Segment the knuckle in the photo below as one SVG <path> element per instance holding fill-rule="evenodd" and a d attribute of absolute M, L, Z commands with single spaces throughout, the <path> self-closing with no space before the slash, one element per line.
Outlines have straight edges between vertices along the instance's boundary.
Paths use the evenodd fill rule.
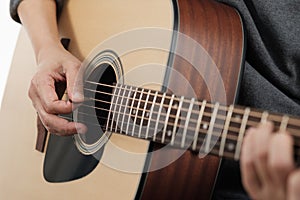
<path fill-rule="evenodd" d="M 56 130 L 51 127 L 48 127 L 47 130 L 51 133 L 57 134 L 56 133 L 58 132 Z"/>
<path fill-rule="evenodd" d="M 60 135 L 63 136 L 67 136 L 75 133 L 73 130 L 65 126 L 66 127 L 62 127 L 59 132 Z"/>
<path fill-rule="evenodd" d="M 34 99 L 34 93 L 33 95 L 34 92 L 32 88 L 29 88 L 28 93 L 27 93 L 29 98 L 32 100 Z"/>
<path fill-rule="evenodd" d="M 38 83 L 37 85 L 37 80 L 34 78 L 32 78 L 30 84 L 29 91 L 34 91 L 37 87 Z"/>
<path fill-rule="evenodd" d="M 44 126 L 47 130 L 48 131 L 52 133 L 53 131 L 54 133 L 54 130 L 50 121 L 46 116 L 46 114 L 43 114 L 39 113 L 40 118 Z"/>
<path fill-rule="evenodd" d="M 269 162 L 269 166 L 275 173 L 277 172 L 279 173 L 286 172 L 290 171 L 293 167 L 294 166 L 290 164 L 292 163 L 284 162 L 282 160 L 278 159 L 273 159 Z"/>
<path fill-rule="evenodd" d="M 248 169 L 253 166 L 255 162 L 254 161 L 253 157 L 247 157 L 242 160 L 244 166 Z"/>
<path fill-rule="evenodd" d="M 65 136 L 66 134 L 65 129 L 61 127 L 57 130 L 57 133 L 56 134 L 61 136 Z"/>
<path fill-rule="evenodd" d="M 66 136 L 71 135 L 76 133 L 76 130 L 73 129 L 75 129 L 70 122 L 65 122 L 61 124 L 60 124 L 58 128 L 57 127 L 58 134 L 62 136 Z"/>
<path fill-rule="evenodd" d="M 264 161 L 265 162 L 267 160 L 268 154 L 267 150 L 263 149 L 261 149 L 257 151 L 256 155 L 259 161 Z"/>
<path fill-rule="evenodd" d="M 78 69 L 80 68 L 81 64 L 81 62 L 76 60 L 72 60 L 70 61 L 66 61 L 68 62 L 67 65 L 73 68 Z"/>
<path fill-rule="evenodd" d="M 51 132 L 55 132 L 54 131 L 47 120 L 46 119 L 43 123 L 45 128 L 50 132 L 53 133 Z"/>
<path fill-rule="evenodd" d="M 247 133 L 251 134 L 251 133 L 255 132 L 257 128 L 253 127 L 251 127 L 247 129 Z"/>
<path fill-rule="evenodd" d="M 45 102 L 45 107 L 44 108 L 47 113 L 54 113 L 54 109 L 49 102 Z"/>

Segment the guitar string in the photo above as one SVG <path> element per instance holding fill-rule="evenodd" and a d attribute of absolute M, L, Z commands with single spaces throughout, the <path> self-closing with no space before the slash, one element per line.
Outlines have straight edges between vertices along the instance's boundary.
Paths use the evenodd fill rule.
<path fill-rule="evenodd" d="M 117 86 L 99 83 L 90 81 L 85 81 L 92 84 L 97 85 L 108 87 L 110 87 L 114 89 L 119 89 L 128 90 L 132 92 L 136 92 L 129 89 L 131 88 L 126 88 L 121 86 L 127 86 L 125 85 L 117 84 Z M 251 108 L 251 113 L 253 114 L 258 114 L 256 115 L 257 116 L 253 115 L 253 117 L 261 118 L 264 111 L 263 110 L 259 111 L 258 111 L 253 108 Z M 245 109 L 241 108 L 244 106 L 235 105 L 234 110 L 234 112 L 240 114 L 244 114 Z M 219 105 L 219 110 L 226 111 L 228 111 L 229 106 L 221 105 Z M 152 91 L 151 94 L 154 95 L 156 91 L 153 92 L 150 88 L 146 90 L 143 91 L 145 92 L 137 91 L 141 94 L 147 94 L 148 90 Z M 214 106 L 215 104 L 207 102 L 206 105 L 206 107 L 210 108 L 214 108 Z M 282 115 L 278 115 L 271 113 L 268 114 L 271 116 L 278 117 L 282 117 Z M 190 103 L 190 99 L 186 98 L 183 101 L 186 103 Z M 157 96 L 162 97 L 163 92 L 159 92 Z M 197 101 L 196 103 L 198 103 L 201 108 L 202 103 L 201 101 Z M 171 95 L 167 96 L 166 95 L 165 99 L 171 99 Z M 175 100 L 179 101 L 180 99 L 180 97 L 176 97 L 175 95 Z M 296 116 L 292 116 L 291 117 L 297 119 L 295 120 L 300 120 L 300 118 L 296 118 Z M 132 87 L 132 88 L 137 89 L 143 89 L 133 86 Z M 104 93 L 102 94 L 112 95 L 114 95 L 110 93 Z M 92 90 L 95 92 L 101 93 L 101 91 Z"/>
<path fill-rule="evenodd" d="M 87 113 L 81 112 L 78 113 L 88 116 L 94 117 L 96 116 Z M 189 127 L 188 126 L 187 130 L 193 132 L 195 132 L 196 129 L 192 129 Z M 206 131 L 208 130 L 201 128 L 198 130 L 205 131 L 203 132 L 198 132 L 201 133 L 206 134 L 205 130 Z M 169 121 L 166 125 L 169 126 L 173 126 L 174 124 L 170 122 Z M 235 133 L 238 133 L 238 130 L 234 129 L 236 130 L 227 129 Z M 107 118 L 101 117 L 99 117 L 97 116 L 98 119 L 102 119 L 107 120 Z M 165 124 L 165 122 L 159 121 L 160 125 L 165 125 Z M 229 138 L 233 137 L 233 139 L 235 139 L 238 137 L 231 135 L 233 136 L 229 135 L 231 136 L 227 138 Z M 176 126 L 179 128 L 184 128 L 184 126 Z M 154 130 L 154 128 L 150 127 L 148 128 Z M 123 121 L 123 124 L 127 125 L 128 123 L 125 123 L 127 122 L 124 123 Z M 156 120 L 152 120 L 152 122 L 156 122 Z M 123 114 L 129 116 L 131 115 L 128 114 Z M 134 123 L 130 123 L 129 124 L 131 124 L 133 126 Z M 140 124 L 135 124 L 140 126 L 141 122 Z M 213 133 L 213 136 L 217 136 L 219 135 L 214 135 Z M 209 122 L 207 121 L 206 123 L 208 124 Z M 103 128 L 106 128 L 104 125 Z M 108 121 L 111 122 L 111 121 L 112 120 Z M 107 111 L 109 110 L 104 110 Z M 235 131 L 237 132 L 234 132 Z"/>
<path fill-rule="evenodd" d="M 226 140 L 230 139 L 231 140 L 237 141 L 237 139 L 236 135 L 233 135 L 229 132 L 226 138 Z M 199 129 L 199 133 L 203 135 L 207 135 L 207 129 Z M 89 116 L 93 116 L 94 118 L 94 115 L 92 115 L 82 112 L 78 112 L 81 114 L 82 114 Z M 215 135 L 213 131 L 212 136 L 218 137 L 222 137 L 223 136 L 217 135 Z M 191 140 L 191 136 L 192 137 L 194 136 L 190 134 L 187 135 L 190 136 L 186 138 Z M 100 118 L 107 120 L 107 118 L 100 117 L 96 117 L 99 119 Z M 188 129 L 194 133 L 195 129 Z M 236 133 L 234 130 L 232 131 L 231 132 L 238 134 L 238 130 Z M 129 123 L 133 126 L 134 126 L 133 123 Z M 151 130 L 153 130 L 155 129 L 150 127 Z M 103 126 L 101 127 L 105 129 L 105 126 Z M 162 123 L 163 125 L 166 123 Z M 127 123 L 124 124 L 127 125 Z M 167 124 L 170 125 L 170 123 Z M 294 135 L 292 134 L 291 134 L 292 136 Z M 181 128 L 183 128 L 182 126 Z M 116 129 L 115 131 L 117 131 Z"/>
<path fill-rule="evenodd" d="M 133 91 L 124 87 L 123 89 L 121 84 L 120 87 L 94 82 L 88 82 L 90 83 L 103 86 L 110 87 L 117 89 L 121 89 L 130 91 L 131 92 L 138 92 L 138 94 L 142 95 L 147 93 L 147 89 L 143 92 L 139 91 Z M 270 113 L 269 112 L 268 120 L 272 121 L 276 123 L 281 123 L 283 115 L 282 116 Z M 261 119 L 263 112 L 255 111 L 252 107 L 251 113 L 250 111 L 249 117 L 253 117 L 259 119 Z M 289 126 L 290 125 L 296 126 L 300 128 L 298 125 L 300 119 L 299 119 L 294 116 L 290 116 L 289 122 Z M 236 106 L 235 105 L 234 110 L 233 109 L 234 114 L 244 114 L 244 109 L 241 109 Z M 92 90 L 88 88 L 83 89 L 88 90 L 97 93 L 114 96 L 119 96 L 113 94 L 95 90 Z M 220 111 L 228 111 L 228 106 L 226 106 L 220 105 L 219 110 Z M 206 103 L 206 108 L 213 108 L 215 104 L 210 103 Z M 202 107 L 202 102 L 200 101 L 196 101 L 194 105 Z M 190 103 L 190 99 L 184 99 L 185 103 Z M 166 96 L 166 99 L 171 99 L 171 96 Z M 176 97 L 174 99 L 178 101 L 181 99 Z M 192 114 L 198 114 L 193 111 L 192 110 Z M 159 105 L 155 101 L 154 105 Z M 164 106 L 169 106 L 168 104 L 164 104 Z M 187 110 L 183 108 L 182 112 Z M 163 96 L 160 94 L 158 94 L 159 97 Z M 132 87 L 136 89 L 140 89 L 136 87 Z M 104 102 L 109 104 L 112 102 Z M 282 118 L 279 120 L 275 118 L 277 118 Z M 155 95 L 153 92 L 150 94 Z M 133 100 L 131 97 L 128 99 Z M 140 101 L 145 102 L 143 99 Z M 124 98 L 123 96 L 120 98 Z M 226 115 L 224 115 L 225 119 Z M 98 99 L 93 99 L 96 100 Z"/>
<path fill-rule="evenodd" d="M 142 91 L 135 90 L 136 89 L 142 89 L 134 86 L 132 86 L 133 90 L 131 90 L 129 86 L 129 88 L 121 87 L 126 85 L 120 85 L 120 87 L 118 86 L 111 85 L 99 83 L 95 82 L 87 81 L 86 82 L 93 84 L 107 87 L 111 87 L 113 89 L 121 89 L 126 90 L 132 92 L 140 92 L 137 94 L 143 94 L 143 95 L 148 93 L 148 90 L 152 91 L 151 93 L 154 97 L 156 90 L 154 93 L 153 91 L 149 89 Z M 86 90 L 92 91 L 92 92 L 104 94 L 107 95 L 116 96 L 118 96 L 111 93 L 101 92 L 103 91 L 92 90 L 88 88 L 83 88 Z M 213 108 L 214 106 L 214 104 L 206 102 L 206 108 Z M 227 106 L 220 105 L 220 110 L 223 109 L 225 109 L 222 111 L 227 111 Z M 190 103 L 190 99 L 185 98 L 183 101 L 185 103 Z M 241 110 L 236 110 L 236 113 L 239 113 L 243 114 L 244 110 L 239 109 Z M 162 97 L 163 96 L 163 92 L 159 92 L 157 95 L 158 97 Z M 201 101 L 197 101 L 196 103 L 195 101 L 195 105 L 198 103 L 201 108 L 202 103 Z M 171 100 L 171 95 L 167 96 L 166 94 L 165 99 Z M 175 97 L 174 100 L 177 101 L 175 100 L 179 101 L 180 99 L 179 97 L 173 96 Z M 154 102 L 156 103 L 153 104 L 160 105 L 160 101 L 159 103 Z M 134 99 L 132 98 L 128 98 L 132 100 Z M 143 99 L 140 101 L 144 101 Z M 163 104 L 166 106 L 169 106 L 167 105 Z M 106 102 L 109 103 L 111 102 Z"/>
<path fill-rule="evenodd" d="M 229 138 L 231 140 L 238 141 L 239 129 L 238 128 L 234 130 L 229 128 L 228 127 L 229 133 L 228 131 L 226 138 L 226 142 Z M 207 135 L 207 129 L 200 128 L 198 132 L 198 134 L 200 133 L 202 135 Z M 217 134 L 216 136 L 216 131 L 214 131 L 210 134 L 214 137 L 222 137 L 222 135 L 221 134 Z M 184 137 L 189 140 L 193 140 L 193 135 L 189 133 L 187 137 Z M 173 125 L 173 123 L 169 123 L 169 122 L 165 125 L 165 122 L 160 122 L 163 126 Z M 189 127 L 186 129 L 194 133 L 195 133 L 196 128 L 194 129 L 192 129 Z M 94 115 L 90 115 L 86 113 L 80 113 L 83 114 L 94 117 Z M 296 137 L 297 137 L 296 135 L 291 132 L 290 135 Z M 135 126 L 134 123 L 129 123 L 131 126 Z M 150 127 L 149 128 L 149 129 L 154 131 L 154 128 Z M 185 128 L 182 126 L 178 126 L 178 128 Z M 100 118 L 107 120 L 107 118 L 101 117 Z M 223 129 L 223 125 L 220 129 L 222 130 Z M 151 120 L 154 122 L 156 122 L 156 120 Z M 141 123 L 139 124 L 135 124 L 140 126 L 141 124 Z M 130 133 L 126 133 L 127 136 Z M 128 123 L 125 123 L 126 126 Z M 105 129 L 105 126 L 102 127 Z M 129 114 L 125 114 L 128 115 L 129 117 Z M 109 111 L 107 110 L 106 110 L 107 112 Z M 207 124 L 209 123 L 208 121 Z M 113 131 L 115 130 L 110 130 Z M 115 131 L 117 131 L 116 129 Z M 219 132 L 221 133 L 221 131 Z M 133 134 L 135 134 L 134 132 Z M 124 122 L 123 123 L 124 125 Z M 138 133 L 137 134 L 138 136 Z"/>
<path fill-rule="evenodd" d="M 249 126 L 256 126 L 261 121 L 257 120 L 255 120 L 251 119 L 253 120 L 248 120 L 246 124 Z M 237 118 L 237 119 L 233 117 L 233 118 L 230 119 L 230 122 L 239 125 L 241 124 L 241 118 Z M 226 117 L 226 115 L 222 115 L 218 114 L 217 113 L 216 120 L 221 120 L 225 121 Z M 288 130 L 293 131 L 291 130 L 298 131 L 300 127 L 297 126 L 297 125 L 293 125 L 296 127 L 287 127 Z M 136 108 L 133 110 L 138 111 L 144 111 L 144 110 L 149 112 L 151 110 L 146 110 L 142 108 Z M 89 107 L 102 110 L 109 111 L 102 108 L 101 107 L 89 106 Z M 204 112 L 203 116 L 207 117 L 211 117 L 211 114 L 207 112 Z M 93 100 L 98 101 L 104 103 L 110 104 L 110 102 L 95 99 Z M 191 118 L 190 121 L 191 123 L 195 123 L 198 121 L 195 119 Z M 120 107 L 125 107 L 126 109 L 126 105 L 120 104 L 114 104 Z M 275 128 L 279 127 L 281 125 L 275 124 Z M 124 114 L 121 112 L 114 112 L 117 114 Z M 170 113 L 170 117 L 175 117 L 175 115 L 171 114 Z M 214 128 L 224 128 L 222 127 L 214 126 L 216 127 Z M 182 109 L 181 111 L 187 111 L 187 110 Z M 281 121 L 277 121 L 277 123 L 281 123 Z M 164 114 L 162 114 L 160 115 L 164 117 Z M 140 116 L 138 116 L 138 118 L 143 118 Z M 84 104 L 82 104 L 85 106 L 88 106 Z M 199 114 L 197 113 L 192 113 L 195 114 Z M 154 111 L 154 113 L 158 113 L 156 112 Z M 291 125 L 293 124 L 288 124 Z M 184 112 L 180 112 L 182 113 Z"/>
<path fill-rule="evenodd" d="M 249 119 L 246 124 L 249 126 L 255 126 L 260 122 L 260 118 L 255 118 L 259 120 L 251 120 Z M 241 124 L 241 118 L 234 118 L 234 117 L 230 119 L 230 122 L 239 125 Z M 221 120 L 225 121 L 226 117 L 226 112 L 225 115 L 223 115 L 217 114 L 216 119 L 217 120 Z M 111 104 L 111 102 L 100 100 L 99 99 L 89 98 L 89 100 L 97 101 L 103 103 Z M 295 128 L 291 127 L 287 127 L 290 131 L 294 130 L 295 131 L 299 130 L 300 126 L 299 128 L 298 125 L 288 124 L 297 127 Z M 150 112 L 150 110 L 145 109 L 138 107 L 140 108 L 134 108 L 135 112 L 142 111 L 146 110 L 144 111 Z M 89 106 L 89 107 L 102 110 L 108 111 L 110 110 L 106 110 L 100 107 L 93 106 Z M 126 108 L 126 105 L 121 104 L 117 103 L 114 103 L 114 105 L 118 105 L 117 106 Z M 207 112 L 204 112 L 204 116 L 207 117 L 211 117 L 211 114 Z M 132 100 L 132 98 L 128 98 L 123 96 L 121 102 L 123 102 L 125 98 L 125 100 L 130 99 Z M 197 120 L 192 118 L 192 119 L 189 120 L 193 123 L 196 123 L 197 121 Z M 175 115 L 171 114 L 170 113 L 170 117 L 176 117 Z M 122 112 L 115 112 L 115 114 L 122 114 Z M 281 123 L 281 121 L 278 121 L 274 120 L 273 122 Z M 200 113 L 193 112 L 192 114 L 196 115 Z M 189 111 L 185 109 L 181 109 L 181 111 L 187 111 L 185 112 Z M 275 124 L 275 127 L 279 127 L 279 125 Z M 217 128 L 224 128 L 222 127 L 214 127 Z M 141 118 L 143 117 L 139 116 L 137 117 Z M 88 105 L 82 104 L 83 105 L 87 106 Z M 164 117 L 164 114 L 161 115 Z M 151 105 L 156 105 L 154 104 L 153 104 Z"/>
<path fill-rule="evenodd" d="M 209 153 L 212 154 L 214 154 L 220 156 L 220 149 L 221 141 L 218 139 L 214 144 Z M 234 152 L 231 150 L 227 150 L 225 147 L 224 149 L 223 156 L 221 157 L 225 157 L 234 158 Z M 197 139 L 197 147 L 196 152 L 199 152 L 200 150 L 200 145 L 203 145 L 205 141 L 205 138 L 199 137 Z M 178 148 L 179 147 L 181 146 L 181 140 L 180 137 L 176 137 L 174 141 L 174 145 L 173 146 Z M 83 121 L 78 121 L 76 122 L 83 123 L 95 126 L 102 128 L 106 127 L 101 125 L 87 122 Z M 227 144 L 231 144 L 229 143 L 233 141 L 236 142 L 238 138 L 234 139 L 230 138 L 226 137 L 226 142 Z M 294 155 L 299 156 L 300 156 L 300 149 L 296 149 L 298 150 L 294 152 Z M 294 143 L 294 147 L 299 148 L 300 148 L 300 143 L 296 142 Z M 61 117 L 68 120 L 73 120 L 72 118 L 65 116 L 59 116 Z M 150 137 L 148 138 L 141 137 L 135 137 L 149 140 L 153 138 Z M 188 136 L 192 136 L 189 134 L 185 137 L 189 137 L 188 139 L 194 138 Z M 161 139 L 158 134 L 157 138 L 161 140 Z M 206 134 L 200 131 L 199 132 L 199 133 L 203 133 L 204 135 Z M 183 135 L 175 134 L 178 136 L 182 136 Z M 153 130 L 155 129 L 150 127 L 148 127 Z M 176 140 L 176 138 L 179 138 L 180 140 Z M 155 142 L 159 142 L 157 139 Z M 228 143 L 227 141 L 230 140 L 230 142 Z M 118 131 L 117 129 L 116 132 Z M 221 140 L 221 135 L 220 138 Z M 229 155 L 232 154 L 231 156 Z M 227 153 L 227 157 L 226 155 Z"/>
<path fill-rule="evenodd" d="M 233 132 L 231 133 L 239 134 L 240 128 L 238 127 L 229 126 L 228 131 Z M 208 130 L 209 127 L 206 128 L 208 129 L 203 129 L 203 125 L 205 126 L 209 124 L 211 120 L 207 121 L 206 122 L 205 118 L 202 118 L 201 124 L 202 126 L 202 130 Z M 221 129 L 221 131 L 224 127 L 224 123 L 220 124 L 218 123 L 214 123 L 213 127 L 215 128 L 213 129 Z M 109 110 L 108 109 L 100 108 L 96 108 L 93 106 L 91 106 L 83 104 L 82 106 L 90 108 L 94 108 L 99 110 L 109 112 Z M 155 119 L 150 119 L 146 118 L 146 120 L 150 120 L 150 122 L 157 122 L 163 125 L 165 125 L 165 121 L 164 120 L 162 121 Z M 116 114 L 129 117 L 132 116 L 131 114 L 122 112 L 117 112 L 113 113 Z M 235 123 L 235 124 L 240 126 L 242 124 L 240 123 L 235 121 L 231 121 L 236 119 L 230 119 L 229 122 L 231 123 Z M 251 123 L 249 121 L 245 124 L 250 127 L 251 126 L 257 125 L 258 124 Z M 174 123 L 169 121 L 168 120 L 167 126 L 174 126 Z M 198 122 L 195 120 L 188 120 L 192 123 L 196 124 Z M 192 129 L 189 127 L 186 129 L 190 131 L 195 131 L 195 129 Z M 137 117 L 138 119 L 142 119 L 144 118 L 138 115 Z M 184 126 L 179 125 L 178 128 L 184 128 Z M 294 129 L 292 128 L 288 128 L 289 131 L 291 131 Z M 292 132 L 289 134 L 293 135 L 298 136 Z M 109 122 L 114 121 L 111 119 L 109 119 Z M 167 115 L 163 115 L 164 118 Z M 89 116 L 93 116 L 95 115 L 91 115 Z M 105 118 L 106 120 L 108 119 L 106 118 Z M 217 122 L 219 121 L 218 119 Z M 156 111 L 155 113 L 157 113 Z"/>
<path fill-rule="evenodd" d="M 259 117 L 258 120 L 248 120 L 246 124 L 248 126 L 257 126 L 260 121 Z M 236 118 L 232 117 L 231 119 L 230 117 L 230 123 L 234 123 L 237 125 L 241 125 L 241 118 Z M 83 103 L 82 106 L 93 108 L 95 109 L 109 112 L 109 110 L 100 107 L 90 106 Z M 225 122 L 226 118 L 226 114 L 224 115 L 217 114 L 216 116 L 216 120 L 220 122 L 220 120 Z M 288 130 L 297 132 L 300 128 L 300 126 L 296 125 L 297 128 L 291 127 L 287 127 Z M 134 108 L 135 112 L 142 111 L 150 112 L 150 110 L 145 109 L 141 108 Z M 124 108 L 123 111 L 127 108 L 127 106 L 122 104 L 115 103 L 113 104 L 120 107 L 118 108 Z M 90 98 L 90 100 L 98 101 L 99 102 L 104 103 L 111 104 L 111 102 L 109 102 L 97 99 Z M 230 130 L 238 132 L 240 128 L 236 127 L 230 126 L 232 128 L 228 130 Z M 203 116 L 206 117 L 211 117 L 211 113 L 207 112 L 204 111 Z M 192 123 L 198 123 L 197 119 L 191 118 L 188 120 Z M 131 115 L 126 113 L 121 112 L 114 112 L 115 114 L 122 115 Z M 221 129 L 223 128 L 222 124 L 214 123 L 216 124 L 215 128 L 219 128 Z M 169 118 L 175 118 L 176 116 L 177 115 L 171 114 L 170 113 Z M 166 113 L 161 113 L 160 116 L 165 117 L 166 117 Z M 185 111 L 180 113 L 183 113 L 189 111 L 184 109 L 183 109 L 180 111 Z M 280 125 L 276 124 L 275 123 L 275 128 L 279 128 Z M 137 117 L 140 119 L 144 118 L 143 117 L 139 115 Z M 195 113 L 194 111 L 194 113 L 193 114 L 198 116 L 199 112 Z M 158 112 L 154 111 L 152 111 L 154 114 L 158 114 Z M 207 124 L 211 121 L 206 121 Z M 173 124 L 169 124 L 167 125 L 171 125 Z M 124 99 L 127 100 L 127 98 Z"/>
<path fill-rule="evenodd" d="M 240 129 L 237 127 L 230 126 L 230 128 L 228 130 L 234 133 L 238 134 Z M 223 124 L 214 123 L 214 128 L 224 129 L 223 128 Z M 93 107 L 94 106 L 82 105 L 84 106 L 92 108 L 98 109 L 109 112 L 110 111 L 106 109 Z M 249 121 L 245 124 L 248 126 L 252 126 L 256 125 L 257 122 L 251 123 L 251 121 Z M 240 125 L 241 123 L 234 121 L 232 121 L 236 119 L 230 119 L 230 123 L 237 123 L 235 124 Z M 126 114 L 122 112 L 117 112 L 114 114 L 118 114 L 130 116 L 130 114 Z M 196 121 L 195 120 L 191 120 L 190 119 L 191 123 L 196 123 Z M 170 126 L 174 125 L 174 124 L 170 122 L 166 125 L 170 125 Z M 206 125 L 209 124 L 209 121 L 201 120 L 207 123 L 206 124 Z M 289 131 L 292 131 L 292 129 L 294 128 L 288 128 Z M 162 123 L 164 125 L 165 122 L 161 122 L 161 121 L 158 123 Z M 194 131 L 194 129 L 193 129 L 189 129 L 187 130 Z M 142 117 L 138 116 L 138 118 L 142 119 Z M 292 132 L 291 134 L 292 135 L 296 135 Z M 156 120 L 152 120 L 151 118 L 151 120 L 156 122 Z M 182 127 L 178 126 L 180 127 L 178 128 L 184 128 Z"/>
<path fill-rule="evenodd" d="M 107 93 L 105 94 L 110 95 L 111 95 L 113 94 Z M 100 91 L 95 91 L 95 92 L 99 92 Z M 123 106 L 121 103 L 120 106 Z M 105 103 L 109 103 L 111 102 L 107 102 Z M 233 132 L 236 131 L 235 129 Z M 222 128 L 224 127 L 219 127 L 221 128 Z M 218 128 L 218 127 L 214 127 L 217 128 Z M 111 85 L 110 87 L 112 87 Z M 96 100 L 95 98 L 94 100 Z M 94 108 L 96 108 L 95 106 Z M 230 121 L 232 121 L 231 119 Z M 237 123 L 236 121 L 235 123 Z M 203 128 L 202 130 L 204 130 Z M 101 93 L 102 92 L 100 92 L 100 93 Z M 140 92 L 140 94 L 141 94 L 141 93 Z M 168 125 L 169 125 L 169 124 L 168 123 Z M 181 126 L 181 128 L 182 128 L 182 127 Z M 239 129 L 238 128 L 238 130 L 239 130 Z"/>

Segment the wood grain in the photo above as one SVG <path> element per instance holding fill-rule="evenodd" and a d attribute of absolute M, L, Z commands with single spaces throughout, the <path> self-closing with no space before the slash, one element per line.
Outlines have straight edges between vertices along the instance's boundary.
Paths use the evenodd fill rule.
<path fill-rule="evenodd" d="M 176 55 L 170 77 L 168 86 L 173 93 L 192 97 L 194 92 L 198 99 L 206 99 L 215 102 L 217 101 L 224 104 L 230 104 L 235 102 L 239 84 L 242 63 L 244 42 L 242 25 L 239 15 L 234 9 L 222 4 L 207 0 L 203 1 L 197 0 L 178 0 L 179 16 L 179 32 L 191 38 L 200 44 L 207 51 L 208 55 L 212 58 L 213 62 L 210 62 L 202 56 L 207 56 L 202 52 L 198 52 L 197 46 L 191 46 L 192 42 L 179 38 L 176 45 L 176 52 L 184 52 L 185 58 L 181 55 Z M 220 161 L 218 157 L 208 156 L 200 160 L 197 154 L 187 151 L 181 157 L 170 165 L 157 171 L 148 173 L 141 199 L 209 199 L 211 196 Z M 179 150 L 164 148 L 163 154 L 161 150 L 150 158 L 151 162 L 150 169 L 155 169 L 160 163 L 160 161 L 171 157 L 177 157 Z M 178 81 L 178 74 L 180 74 L 189 82 L 185 83 Z M 216 80 L 215 66 L 219 72 L 222 80 Z M 162 146 L 154 145 L 153 149 L 156 150 Z M 189 83 L 194 89 L 194 91 L 190 91 Z M 225 96 L 222 90 L 222 86 L 225 90 Z"/>

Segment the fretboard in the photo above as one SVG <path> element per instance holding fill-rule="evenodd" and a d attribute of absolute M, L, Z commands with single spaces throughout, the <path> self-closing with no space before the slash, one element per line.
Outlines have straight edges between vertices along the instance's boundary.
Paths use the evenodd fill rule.
<path fill-rule="evenodd" d="M 112 102 L 110 109 L 106 130 L 142 139 L 144 139 L 183 149 L 188 149 L 203 155 L 210 154 L 239 160 L 241 149 L 246 130 L 250 127 L 258 125 L 260 122 L 273 121 L 276 130 L 286 131 L 293 136 L 295 145 L 295 156 L 299 158 L 300 153 L 299 149 L 300 141 L 300 118 L 268 112 L 247 107 L 233 105 L 227 106 L 217 103 L 212 103 L 205 100 L 200 101 L 194 98 L 186 98 L 182 96 L 154 91 L 147 89 L 118 84 L 113 91 Z"/>

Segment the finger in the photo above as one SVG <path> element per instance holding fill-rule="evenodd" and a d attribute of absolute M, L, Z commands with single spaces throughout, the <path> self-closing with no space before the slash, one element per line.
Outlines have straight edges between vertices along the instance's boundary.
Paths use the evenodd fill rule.
<path fill-rule="evenodd" d="M 40 117 L 41 120 L 46 129 L 51 133 L 58 135 L 64 136 L 71 135 L 78 133 L 86 133 L 87 129 L 87 128 L 84 124 L 73 122 L 69 122 L 68 120 L 64 119 L 63 118 L 56 115 L 47 113 L 39 103 L 37 103 L 36 106 L 36 108 Z"/>
<path fill-rule="evenodd" d="M 256 169 L 256 171 L 263 186 L 264 185 L 269 185 L 271 181 L 271 177 L 269 173 L 268 164 L 267 160 L 268 160 L 269 140 L 270 140 L 273 129 L 274 128 L 272 123 L 270 122 L 265 122 L 267 123 L 262 123 L 257 127 L 257 131 L 253 134 L 254 139 L 253 139 L 255 144 L 254 145 L 252 150 L 255 157 L 255 160 L 254 165 Z"/>
<path fill-rule="evenodd" d="M 42 73 L 37 75 L 38 77 L 34 78 L 32 81 L 30 89 L 30 96 L 34 103 L 35 102 L 40 102 L 43 108 L 47 113 L 56 114 L 62 114 L 69 113 L 72 111 L 72 107 L 71 103 L 67 101 L 59 100 L 55 90 L 55 84 L 54 86 L 55 79 L 54 75 L 46 74 Z"/>
<path fill-rule="evenodd" d="M 300 170 L 297 170 L 289 174 L 287 184 L 287 199 L 290 200 L 298 200 L 300 196 Z"/>
<path fill-rule="evenodd" d="M 29 95 L 33 102 L 33 104 L 38 113 L 43 124 L 48 131 L 59 135 L 68 135 L 78 133 L 84 133 L 88 130 L 87 129 L 85 125 L 79 123 L 69 122 L 66 120 L 61 118 L 56 115 L 52 114 L 50 114 L 46 111 L 42 105 L 38 96 L 32 87 L 29 91 Z"/>
<path fill-rule="evenodd" d="M 44 115 L 42 120 L 45 126 L 50 133 L 62 136 L 67 136 L 72 135 L 77 133 L 81 134 L 86 133 L 87 129 L 87 128 L 84 124 L 73 122 L 71 122 L 67 120 L 57 116 L 58 115 L 46 114 L 48 115 Z"/>
<path fill-rule="evenodd" d="M 286 180 L 289 173 L 295 168 L 294 164 L 293 155 L 293 142 L 292 137 L 287 134 L 281 133 L 273 136 L 271 139 L 269 148 L 270 148 L 268 156 L 269 158 L 268 162 L 269 167 L 269 171 L 272 176 L 273 182 L 280 188 L 285 188 Z"/>
<path fill-rule="evenodd" d="M 255 128 L 251 128 L 247 130 L 245 138 L 243 142 L 243 144 L 241 154 L 241 169 L 242 181 L 245 188 L 252 198 L 256 198 L 256 195 L 258 195 L 260 191 L 261 186 L 261 182 L 259 178 L 254 165 L 255 161 L 255 158 L 253 152 L 253 147 L 255 146 L 254 141 L 255 143 L 254 138 Z"/>
<path fill-rule="evenodd" d="M 69 62 L 65 64 L 66 73 L 67 85 L 68 94 L 71 101 L 75 103 L 79 103 L 84 101 L 83 88 L 83 79 L 82 81 L 83 76 L 82 73 L 79 73 L 80 66 L 80 62 Z"/>

